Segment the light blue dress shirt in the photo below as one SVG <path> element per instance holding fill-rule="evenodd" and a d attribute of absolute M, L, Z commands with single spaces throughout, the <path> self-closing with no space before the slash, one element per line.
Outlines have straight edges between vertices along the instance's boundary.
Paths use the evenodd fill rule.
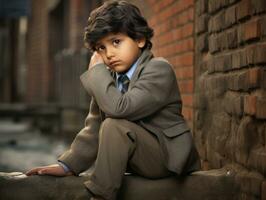
<path fill-rule="evenodd" d="M 126 74 L 129 79 L 130 81 L 137 67 L 138 59 L 127 72 Z M 116 73 L 116 83 L 117 87 L 121 92 L 122 88 L 122 84 L 119 80 L 118 82 L 120 76 L 122 75 L 118 73 Z"/>

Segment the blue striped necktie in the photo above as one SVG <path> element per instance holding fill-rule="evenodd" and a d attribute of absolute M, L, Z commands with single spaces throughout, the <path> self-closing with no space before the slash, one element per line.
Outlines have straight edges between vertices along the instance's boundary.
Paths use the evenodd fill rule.
<path fill-rule="evenodd" d="M 122 85 L 121 93 L 122 91 L 123 95 L 126 91 L 127 92 L 130 80 L 129 79 L 127 75 L 125 74 L 124 74 L 119 77 L 119 81 Z"/>

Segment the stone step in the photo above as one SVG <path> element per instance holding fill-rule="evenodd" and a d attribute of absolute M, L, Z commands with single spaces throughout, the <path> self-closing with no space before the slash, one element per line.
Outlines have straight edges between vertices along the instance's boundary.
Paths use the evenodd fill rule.
<path fill-rule="evenodd" d="M 188 176 L 180 178 L 174 177 L 153 180 L 144 178 L 137 176 L 125 175 L 118 199 L 123 200 L 229 200 L 237 199 L 238 189 L 234 182 L 234 175 L 225 169 L 219 169 L 217 170 L 203 171 L 195 172 Z M 75 177 L 76 176 L 65 177 L 43 176 L 32 176 L 28 177 L 21 172 L 5 173 L 1 172 L 0 175 L 0 199 L 4 200 L 79 200 L 88 199 L 86 190 L 83 183 L 87 178 L 87 176 Z"/>

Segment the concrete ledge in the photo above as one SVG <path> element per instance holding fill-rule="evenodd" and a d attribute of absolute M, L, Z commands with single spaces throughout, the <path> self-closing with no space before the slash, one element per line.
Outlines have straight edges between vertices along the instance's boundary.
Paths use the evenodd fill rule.
<path fill-rule="evenodd" d="M 237 199 L 236 196 L 238 193 L 238 188 L 234 183 L 234 174 L 224 169 L 218 169 L 220 170 L 201 171 L 192 173 L 191 175 L 181 178 L 173 177 L 154 180 L 146 179 L 136 176 L 124 176 L 123 185 L 119 194 L 119 199 L 124 200 L 194 200 L 226 200 Z M 28 177 L 19 172 L 12 173 L 0 173 L 0 200 L 36 200 L 83 200 L 87 199 L 87 192 L 83 184 L 83 183 L 87 178 L 86 176 L 78 177 L 70 176 L 72 177 L 35 176 Z"/>

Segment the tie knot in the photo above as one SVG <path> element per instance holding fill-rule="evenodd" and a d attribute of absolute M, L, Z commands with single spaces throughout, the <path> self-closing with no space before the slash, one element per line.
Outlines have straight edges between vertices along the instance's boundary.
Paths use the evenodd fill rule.
<path fill-rule="evenodd" d="M 120 83 L 122 84 L 122 88 L 121 92 L 124 93 L 128 90 L 129 83 L 130 81 L 127 75 L 124 74 L 120 76 L 119 79 Z"/>

